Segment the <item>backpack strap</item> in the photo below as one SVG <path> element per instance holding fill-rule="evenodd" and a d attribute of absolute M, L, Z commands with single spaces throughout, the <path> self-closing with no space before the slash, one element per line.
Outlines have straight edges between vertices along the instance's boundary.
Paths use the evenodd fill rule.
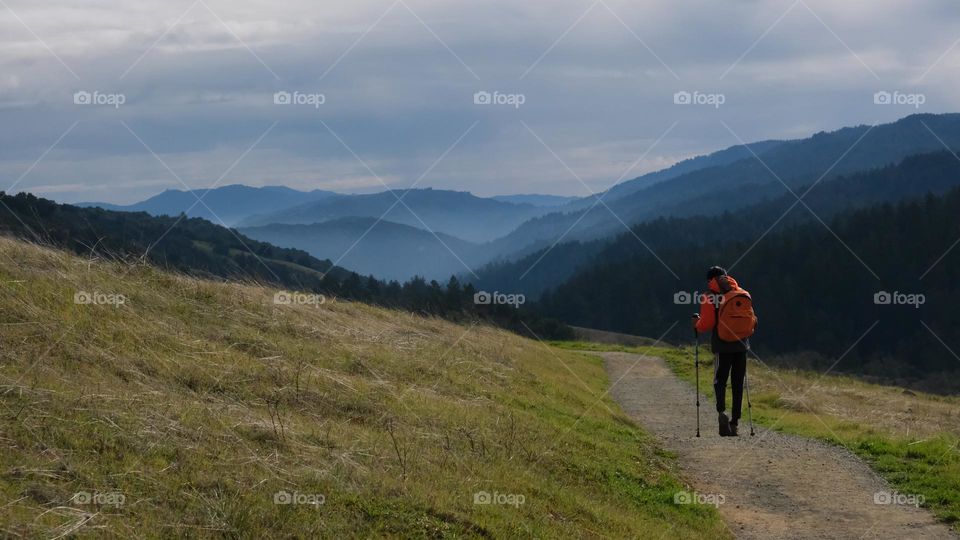
<path fill-rule="evenodd" d="M 716 332 L 719 326 L 720 305 L 722 296 L 724 296 L 720 293 L 714 293 L 714 299 L 713 303 L 715 311 L 715 319 L 713 331 Z"/>

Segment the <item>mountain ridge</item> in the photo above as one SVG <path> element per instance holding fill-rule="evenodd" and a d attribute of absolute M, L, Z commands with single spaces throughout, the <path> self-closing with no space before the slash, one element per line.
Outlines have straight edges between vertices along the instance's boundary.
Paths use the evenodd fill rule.
<path fill-rule="evenodd" d="M 265 208 L 277 210 L 312 199 L 317 200 L 336 195 L 334 192 L 321 190 L 301 191 L 284 186 L 267 186 L 257 187 L 240 184 L 231 184 L 214 188 L 204 188 L 191 190 L 169 189 L 139 202 L 127 205 L 121 205 L 98 202 L 85 202 L 74 204 L 80 207 L 97 207 L 109 210 L 132 212 L 143 211 L 156 216 L 161 215 L 176 216 L 183 212 L 189 217 L 200 217 L 212 222 L 231 227 L 256 210 L 261 211 Z"/>
<path fill-rule="evenodd" d="M 373 217 L 426 230 L 441 232 L 472 242 L 486 242 L 511 231 L 517 225 L 529 218 L 546 212 L 550 209 L 526 204 L 518 204 L 478 197 L 469 192 L 428 188 L 395 190 L 371 194 L 334 196 L 327 200 L 308 202 L 272 213 L 259 214 L 243 220 L 237 225 L 244 227 L 274 224 L 303 224 L 318 223 L 344 217 Z"/>
<path fill-rule="evenodd" d="M 635 224 L 663 216 L 692 216 L 742 207 L 763 199 L 756 186 L 767 186 L 774 192 L 786 193 L 787 189 L 813 183 L 823 175 L 824 179 L 892 164 L 914 154 L 943 150 L 946 143 L 950 147 L 960 147 L 960 113 L 926 114 L 911 115 L 882 125 L 845 127 L 831 132 L 822 131 L 804 139 L 777 142 L 757 157 L 753 155 L 727 164 L 694 170 L 663 182 L 659 182 L 604 204 L 592 204 L 589 209 L 569 213 L 557 211 L 532 218 L 507 235 L 493 241 L 490 250 L 498 256 L 515 259 L 550 245 L 562 236 L 565 241 L 588 241 L 616 234 Z M 688 203 L 697 199 L 709 201 L 710 195 L 735 189 L 741 190 L 737 198 L 724 200 L 720 209 Z"/>

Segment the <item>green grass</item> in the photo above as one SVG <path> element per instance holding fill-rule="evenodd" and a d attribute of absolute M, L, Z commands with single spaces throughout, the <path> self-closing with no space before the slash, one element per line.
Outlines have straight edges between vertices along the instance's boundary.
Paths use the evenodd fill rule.
<path fill-rule="evenodd" d="M 829 375 L 822 378 L 817 373 L 766 367 L 752 360 L 748 369 L 754 422 L 776 430 L 818 439 L 845 447 L 863 459 L 900 493 L 924 495 L 926 507 L 960 533 L 960 436 L 960 399 L 916 393 L 904 393 L 901 389 L 863 382 L 850 377 Z M 577 342 L 554 342 L 556 348 L 581 351 L 591 350 L 631 352 L 662 357 L 675 373 L 692 385 L 695 381 L 693 348 L 687 347 L 628 347 Z M 700 347 L 701 374 L 700 389 L 712 404 L 714 396 L 712 385 L 712 355 L 707 347 Z M 925 421 L 935 425 L 917 426 Z"/>
<path fill-rule="evenodd" d="M 609 383 L 599 358 L 554 349 L 487 326 L 459 326 L 445 321 L 330 299 L 322 306 L 273 305 L 273 290 L 250 285 L 209 282 L 165 273 L 149 267 L 83 260 L 66 254 L 0 238 L 0 524 L 0 536 L 9 537 L 399 537 L 646 537 L 652 530 L 676 538 L 722 538 L 731 536 L 713 508 L 673 504 L 674 492 L 685 488 L 674 460 L 606 398 L 597 403 Z M 76 291 L 124 294 L 123 306 L 74 304 Z M 524 497 L 518 506 L 473 504 L 479 491 Z M 283 490 L 324 504 L 275 504 L 274 496 Z M 86 494 L 96 495 L 95 505 L 83 500 Z"/>

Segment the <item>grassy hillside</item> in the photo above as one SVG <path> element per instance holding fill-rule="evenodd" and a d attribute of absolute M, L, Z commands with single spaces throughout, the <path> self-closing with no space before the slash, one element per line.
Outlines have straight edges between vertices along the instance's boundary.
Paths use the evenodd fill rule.
<path fill-rule="evenodd" d="M 469 327 L 353 303 L 275 304 L 273 289 L 203 281 L 140 266 L 94 261 L 12 240 L 0 239 L 0 524 L 0 535 L 7 537 L 107 536 L 306 537 L 637 537 L 659 530 L 680 538 L 730 536 L 711 507 L 673 504 L 673 493 L 682 488 L 672 459 L 626 419 L 604 394 L 608 381 L 599 360 L 559 350 L 482 325 Z M 477 492 L 490 492 L 503 504 L 474 504 Z M 77 293 L 87 293 L 96 303 L 74 303 Z"/>
<path fill-rule="evenodd" d="M 526 309 L 504 304 L 478 304 L 473 295 L 478 291 L 451 278 L 443 285 L 436 281 L 416 277 L 402 283 L 380 280 L 372 276 L 364 277 L 297 249 L 282 248 L 244 236 L 235 231 L 199 218 L 155 217 L 143 212 L 120 212 L 62 204 L 25 193 L 6 195 L 0 191 L 0 207 L 8 211 L 0 212 L 0 234 L 65 249 L 82 256 L 116 260 L 141 262 L 202 278 L 221 278 L 236 281 L 247 281 L 370 303 L 391 308 L 401 308 L 417 313 L 441 316 L 457 322 L 468 321 L 477 317 L 522 334 L 564 339 L 573 334 L 565 325 L 541 317 Z"/>
<path fill-rule="evenodd" d="M 820 439 L 846 448 L 866 461 L 900 493 L 923 495 L 927 507 L 939 518 L 960 531 L 960 397 L 935 395 L 864 382 L 851 377 L 799 370 L 775 369 L 755 360 L 748 367 L 754 422 L 776 430 Z M 597 350 L 626 350 L 663 357 L 675 372 L 693 385 L 695 376 L 692 348 L 645 347 L 633 348 L 580 343 L 561 343 L 565 349 Z M 712 430 L 715 426 L 712 381 L 712 355 L 705 346 L 701 351 L 701 392 L 708 396 L 702 410 L 702 420 Z M 748 436 L 746 403 L 744 403 L 741 436 Z"/>

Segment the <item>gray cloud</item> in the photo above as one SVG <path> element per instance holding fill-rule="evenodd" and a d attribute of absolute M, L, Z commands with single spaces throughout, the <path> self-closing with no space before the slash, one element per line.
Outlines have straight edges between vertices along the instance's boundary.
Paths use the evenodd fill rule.
<path fill-rule="evenodd" d="M 481 195 L 533 191 L 578 195 L 610 186 L 675 122 L 677 127 L 631 170 L 628 178 L 695 154 L 738 143 L 721 121 L 746 140 L 793 137 L 851 124 L 885 122 L 917 111 L 911 107 L 875 107 L 871 96 L 878 90 L 923 92 L 928 99 L 920 112 L 956 111 L 959 55 L 958 6 L 946 0 L 844 2 L 823 0 L 727 2 L 522 2 L 499 1 L 468 4 L 416 0 L 333 4 L 202 1 L 191 3 L 100 1 L 87 9 L 58 0 L 42 3 L 11 0 L 0 21 L 0 190 L 13 183 L 76 121 L 76 127 L 21 180 L 18 189 L 41 191 L 58 200 L 104 199 L 125 203 L 180 184 L 124 126 L 124 122 L 191 187 L 209 186 L 276 121 L 276 126 L 222 181 L 370 192 L 383 186 L 327 129 L 332 129 L 382 181 L 397 187 L 410 186 L 474 121 L 478 124 L 419 185 L 472 191 Z M 725 94 L 721 108 L 675 106 L 672 94 L 680 90 Z M 74 105 L 73 94 L 79 90 L 124 94 L 120 108 Z M 273 104 L 274 91 L 322 93 L 326 101 L 318 107 Z M 474 105 L 474 92 L 523 93 L 522 107 Z"/>

